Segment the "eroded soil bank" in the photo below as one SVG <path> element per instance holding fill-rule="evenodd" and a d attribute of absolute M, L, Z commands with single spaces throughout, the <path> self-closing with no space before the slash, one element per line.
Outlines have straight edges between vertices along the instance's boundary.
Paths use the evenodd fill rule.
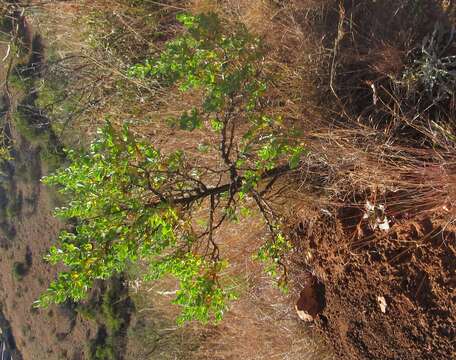
<path fill-rule="evenodd" d="M 321 304 L 323 308 L 316 317 L 317 329 L 330 343 L 334 344 L 336 352 L 345 359 L 452 359 L 456 357 L 456 269 L 455 228 L 436 219 L 425 218 L 413 221 L 398 221 L 387 234 L 380 231 L 371 231 L 363 219 L 363 212 L 355 207 L 332 212 L 321 212 L 307 213 L 306 218 L 301 220 L 293 231 L 296 244 L 306 254 L 314 274 L 324 285 L 324 294 Z"/>

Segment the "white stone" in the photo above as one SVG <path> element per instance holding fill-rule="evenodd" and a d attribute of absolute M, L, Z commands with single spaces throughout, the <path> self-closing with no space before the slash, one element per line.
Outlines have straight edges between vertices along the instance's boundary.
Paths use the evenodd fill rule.
<path fill-rule="evenodd" d="M 306 312 L 302 310 L 298 310 L 297 306 L 295 306 L 295 308 L 299 318 L 304 321 L 308 322 L 312 322 L 314 320 L 312 316 Z"/>
<path fill-rule="evenodd" d="M 386 300 L 383 296 L 377 296 L 377 300 L 381 311 L 382 313 L 386 313 L 386 309 L 387 305 Z"/>

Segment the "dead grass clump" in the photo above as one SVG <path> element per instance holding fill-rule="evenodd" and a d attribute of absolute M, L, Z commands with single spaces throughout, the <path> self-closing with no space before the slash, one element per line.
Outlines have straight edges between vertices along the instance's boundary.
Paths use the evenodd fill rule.
<path fill-rule="evenodd" d="M 188 3 L 186 8 L 192 12 L 192 13 L 197 14 L 212 12 L 217 12 L 221 9 L 220 8 L 216 1 L 210 0 L 190 0 Z"/>
<path fill-rule="evenodd" d="M 309 191 L 320 193 L 322 206 L 355 207 L 364 212 L 367 201 L 380 204 L 385 207 L 385 213 L 390 219 L 392 223 L 413 218 L 417 216 L 440 216 L 450 222 L 456 217 L 451 204 L 455 201 L 454 184 L 455 159 L 451 151 L 394 145 L 386 137 L 372 129 L 362 127 L 357 130 L 333 130 L 326 133 L 321 132 L 309 137 L 313 152 L 302 168 Z M 317 155 L 324 153 L 324 157 Z"/>
<path fill-rule="evenodd" d="M 67 146 L 80 146 L 90 139 L 96 129 L 109 117 L 115 122 L 122 122 L 127 119 L 142 121 L 148 120 L 146 114 L 155 104 L 150 97 L 161 98 L 156 94 L 160 91 L 147 84 L 129 78 L 126 74 L 128 67 L 154 55 L 166 41 L 173 37 L 179 30 L 175 16 L 177 12 L 183 11 L 182 3 L 177 1 L 155 2 L 142 2 L 126 0 L 108 1 L 63 2 L 59 1 L 37 6 L 33 13 L 34 28 L 46 38 L 46 65 L 42 82 L 39 91 L 41 104 L 51 117 L 59 135 Z"/>
<path fill-rule="evenodd" d="M 99 51 L 109 56 L 110 61 L 120 61 L 127 65 L 143 60 L 158 49 L 162 43 L 173 37 L 178 26 L 175 16 L 177 12 L 185 10 L 175 1 L 162 2 L 146 1 L 141 2 L 126 0 L 107 1 L 102 0 L 98 1 L 83 1 L 78 11 L 81 16 L 83 27 L 87 29 L 87 39 L 93 51 Z"/>
<path fill-rule="evenodd" d="M 397 153 L 391 156 L 381 165 L 384 174 L 391 174 L 385 184 L 382 200 L 386 207 L 385 213 L 394 221 L 409 220 L 418 217 L 428 217 L 433 218 L 437 216 L 448 222 L 453 222 L 456 217 L 456 213 L 453 204 L 456 199 L 454 190 L 455 178 L 455 160 L 453 155 L 441 153 L 430 150 L 398 149 Z"/>

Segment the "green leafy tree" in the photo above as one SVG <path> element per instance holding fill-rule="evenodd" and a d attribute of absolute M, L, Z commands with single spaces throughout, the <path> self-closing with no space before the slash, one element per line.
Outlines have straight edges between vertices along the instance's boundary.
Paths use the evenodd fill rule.
<path fill-rule="evenodd" d="M 139 261 L 148 264 L 147 279 L 157 279 L 168 274 L 178 279 L 180 285 L 175 302 L 183 307 L 179 321 L 196 319 L 201 321 L 220 320 L 229 300 L 236 296 L 220 273 L 228 264 L 221 256 L 216 233 L 224 222 L 246 213 L 249 201 L 254 202 L 264 218 L 271 236 L 258 253 L 258 258 L 269 261 L 272 273 L 282 264 L 283 257 L 289 247 L 266 197 L 279 177 L 297 167 L 305 148 L 293 138 L 289 136 L 281 118 L 268 116 L 264 109 L 267 84 L 263 72 L 263 51 L 261 42 L 240 25 L 235 32 L 229 32 L 214 13 L 200 16 L 180 15 L 179 19 L 187 30 L 183 35 L 169 42 L 158 58 L 131 68 L 130 75 L 143 78 L 163 87 L 178 87 L 181 92 L 193 91 L 201 96 L 201 103 L 172 121 L 188 131 L 200 128 L 219 139 L 214 146 L 207 145 L 202 151 L 212 153 L 217 160 L 204 164 L 183 151 L 163 152 L 132 132 L 126 125 L 119 129 L 109 124 L 98 132 L 98 136 L 86 152 L 68 151 L 69 166 L 45 178 L 45 183 L 58 186 L 70 200 L 68 206 L 57 209 L 57 215 L 77 221 L 73 230 L 61 232 L 58 246 L 51 248 L 48 258 L 51 263 L 64 263 L 69 270 L 62 272 L 38 301 L 38 305 L 83 299 L 96 279 L 106 279 L 125 270 L 130 263 Z M 195 208 L 207 208 L 205 227 L 196 227 L 193 216 Z"/>

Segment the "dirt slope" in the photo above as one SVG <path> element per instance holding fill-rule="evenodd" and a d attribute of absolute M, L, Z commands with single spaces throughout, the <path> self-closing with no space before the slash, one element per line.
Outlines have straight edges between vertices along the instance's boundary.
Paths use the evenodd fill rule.
<path fill-rule="evenodd" d="M 1 181 L 2 197 L 2 229 L 0 233 L 0 291 L 1 307 L 3 314 L 10 324 L 15 344 L 24 359 L 84 359 L 86 340 L 95 335 L 94 325 L 83 320 L 77 315 L 73 306 L 53 306 L 48 309 L 34 309 L 33 303 L 54 278 L 56 271 L 43 261 L 48 248 L 55 240 L 58 232 L 62 227 L 62 223 L 52 216 L 52 210 L 55 205 L 54 196 L 40 182 L 40 176 L 46 171 L 40 159 L 41 145 L 33 145 L 22 137 L 14 126 L 9 129 L 14 150 L 12 152 L 14 159 L 3 166 L 3 173 Z M 1 44 L 0 53 L 5 53 L 7 45 Z M 19 102 L 20 98 L 14 98 L 12 104 Z M 12 96 L 21 96 L 16 92 Z"/>
<path fill-rule="evenodd" d="M 317 318 L 318 331 L 334 345 L 336 352 L 345 359 L 456 359 L 456 266 L 455 229 L 450 226 L 444 226 L 437 220 L 424 219 L 394 224 L 389 233 L 371 232 L 362 218 L 363 212 L 357 209 L 346 209 L 331 214 L 308 214 L 294 230 L 295 239 L 301 249 L 308 249 L 312 255 L 309 262 L 315 273 L 324 285 L 324 309 Z"/>

